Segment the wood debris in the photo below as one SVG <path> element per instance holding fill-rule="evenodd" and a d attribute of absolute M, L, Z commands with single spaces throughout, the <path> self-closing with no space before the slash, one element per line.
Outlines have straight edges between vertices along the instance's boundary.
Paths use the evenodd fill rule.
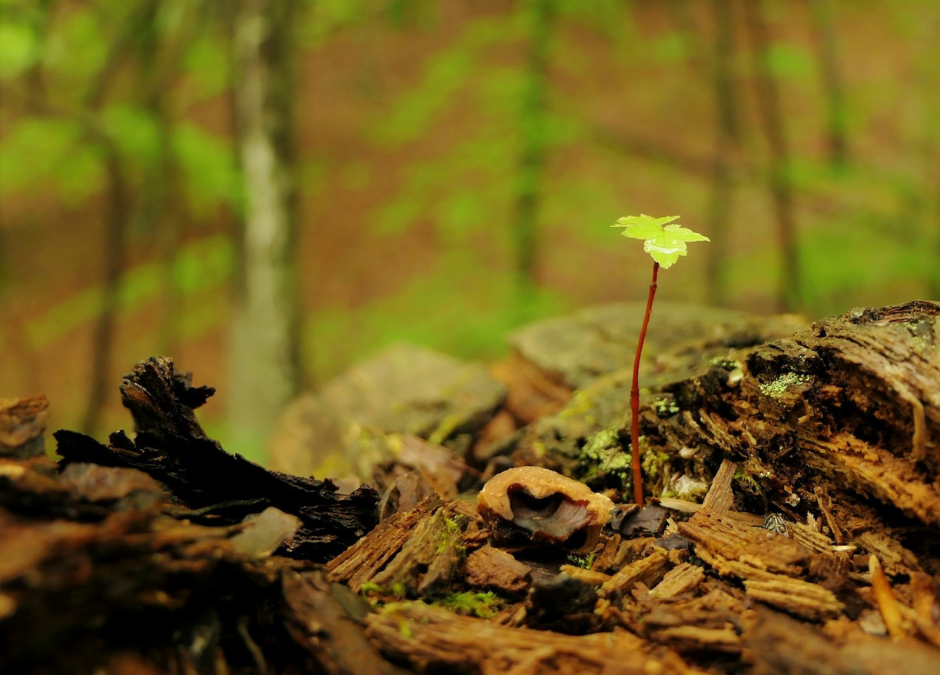
<path fill-rule="evenodd" d="M 44 401 L 1 403 L 0 414 L 0 672 L 115 672 L 118 666 L 143 674 L 379 673 L 432 672 L 540 674 L 583 673 L 779 673 L 935 675 L 940 657 L 939 558 L 935 537 L 940 521 L 940 399 L 940 304 L 911 303 L 824 320 L 786 340 L 713 345 L 706 360 L 686 343 L 681 354 L 664 355 L 661 363 L 707 364 L 683 374 L 665 372 L 652 388 L 660 403 L 641 410 L 641 426 L 649 455 L 662 462 L 660 487 L 674 487 L 681 471 L 696 489 L 639 510 L 619 507 L 597 538 L 494 537 L 476 509 L 477 468 L 492 473 L 512 462 L 504 448 L 478 447 L 462 458 L 428 442 L 404 439 L 400 456 L 375 474 L 383 489 L 383 519 L 375 528 L 378 494 L 369 488 L 341 496 L 329 482 L 274 473 L 225 452 L 201 430 L 193 412 L 209 396 L 161 358 L 139 364 L 121 388 L 136 425 L 136 437 L 114 433 L 106 446 L 82 435 L 59 431 L 60 465 L 40 454 Z M 578 456 L 559 459 L 561 442 L 541 453 L 530 443 L 515 456 L 569 469 Z M 591 452 L 616 450 L 619 436 L 592 417 L 580 426 L 602 436 Z M 618 484 L 608 472 L 583 490 L 619 500 Z M 520 406 L 510 425 L 527 421 L 526 439 L 561 428 L 522 418 Z M 521 505 L 534 523 L 549 506 L 541 495 Z M 624 384 L 613 372 L 608 380 L 617 402 Z M 581 389 L 570 400 L 589 408 L 589 396 Z M 154 630 L 129 629 L 156 615 Z"/>

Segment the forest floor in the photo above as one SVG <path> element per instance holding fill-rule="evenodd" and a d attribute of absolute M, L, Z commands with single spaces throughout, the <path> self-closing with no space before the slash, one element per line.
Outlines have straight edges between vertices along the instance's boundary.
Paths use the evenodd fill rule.
<path fill-rule="evenodd" d="M 651 333 L 640 416 L 646 506 L 628 504 L 632 489 L 625 436 L 629 382 L 622 353 L 636 336 L 633 309 L 610 305 L 530 327 L 513 336 L 514 357 L 494 368 L 504 389 L 484 415 L 463 416 L 480 378 L 466 377 L 448 395 L 464 407 L 431 421 L 440 410 L 426 396 L 407 423 L 422 422 L 411 431 L 359 424 L 343 405 L 359 400 L 372 416 L 378 409 L 348 384 L 336 383 L 332 400 L 299 401 L 295 425 L 333 423 L 335 447 L 373 449 L 370 484 L 342 492 L 331 482 L 268 470 L 227 452 L 204 434 L 193 413 L 214 391 L 194 386 L 164 358 L 139 363 L 120 388 L 137 434 L 112 433 L 107 445 L 75 432 L 56 432 L 58 462 L 44 457 L 45 398 L 3 400 L 0 411 L 0 670 L 23 673 L 505 673 L 935 673 L 940 659 L 940 453 L 940 304 L 913 301 L 904 305 L 856 311 L 807 326 L 795 317 L 754 318 L 731 312 L 679 307 Z M 369 390 L 386 391 L 380 377 Z"/>

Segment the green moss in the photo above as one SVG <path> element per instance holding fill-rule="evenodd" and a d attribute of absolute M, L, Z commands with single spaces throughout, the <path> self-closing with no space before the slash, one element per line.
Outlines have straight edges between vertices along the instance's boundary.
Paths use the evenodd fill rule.
<path fill-rule="evenodd" d="M 671 465 L 671 456 L 664 452 L 651 449 L 643 450 L 644 444 L 641 436 L 641 466 L 644 484 L 652 488 L 649 493 L 661 496 L 665 492 L 668 481 L 672 474 Z"/>
<path fill-rule="evenodd" d="M 709 363 L 710 365 L 721 368 L 729 372 L 731 372 L 737 369 L 741 368 L 741 364 L 736 360 L 725 357 L 715 357 Z"/>
<path fill-rule="evenodd" d="M 763 492 L 760 484 L 752 474 L 739 470 L 734 474 L 733 478 L 739 485 L 742 490 L 755 496 L 762 496 Z"/>
<path fill-rule="evenodd" d="M 493 592 L 460 592 L 447 594 L 433 604 L 444 607 L 459 614 L 487 619 L 493 618 L 505 605 L 505 601 Z"/>
<path fill-rule="evenodd" d="M 592 567 L 597 555 L 597 552 L 592 552 L 586 556 L 580 556 L 572 554 L 567 557 L 568 562 L 573 565 L 583 569 L 590 570 Z"/>
<path fill-rule="evenodd" d="M 782 375 L 772 382 L 760 385 L 760 389 L 763 395 L 773 398 L 779 398 L 786 394 L 790 387 L 797 385 L 811 382 L 814 379 L 812 375 L 789 372 Z"/>
<path fill-rule="evenodd" d="M 672 396 L 660 396 L 653 400 L 653 406 L 657 414 L 660 418 L 664 418 L 672 416 L 680 411 L 679 407 Z"/>
<path fill-rule="evenodd" d="M 437 550 L 438 555 L 445 553 L 447 549 L 452 547 L 457 555 L 461 557 L 465 554 L 466 549 L 460 542 L 460 535 L 462 530 L 461 525 L 456 519 L 448 517 L 442 514 L 440 516 L 444 526 L 439 535 Z"/>
<path fill-rule="evenodd" d="M 614 476 L 621 484 L 624 489 L 630 481 L 631 461 L 630 453 L 621 446 L 619 432 L 615 429 L 607 429 L 596 433 L 587 442 L 581 452 L 579 459 L 581 473 L 580 478 L 585 481 L 605 476 Z"/>
<path fill-rule="evenodd" d="M 580 416 L 587 414 L 593 408 L 593 402 L 589 394 L 583 390 L 579 390 L 574 393 L 570 402 L 567 406 L 558 413 L 558 418 L 564 418 Z"/>

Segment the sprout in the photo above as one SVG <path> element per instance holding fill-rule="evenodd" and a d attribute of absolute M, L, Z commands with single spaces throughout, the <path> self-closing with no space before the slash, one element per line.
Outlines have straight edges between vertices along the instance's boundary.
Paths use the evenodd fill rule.
<path fill-rule="evenodd" d="M 660 266 L 667 269 L 675 263 L 679 257 L 687 255 L 687 242 L 710 241 L 707 237 L 685 228 L 674 222 L 680 216 L 671 216 L 656 218 L 646 215 L 621 217 L 613 227 L 624 227 L 623 236 L 644 240 L 644 249 L 654 259 L 653 270 L 645 316 L 640 333 L 634 361 L 631 406 L 632 415 L 631 440 L 632 463 L 635 503 L 640 506 L 644 505 L 641 467 L 639 456 L 639 390 L 638 379 L 640 359 L 657 286 L 657 277 Z"/>

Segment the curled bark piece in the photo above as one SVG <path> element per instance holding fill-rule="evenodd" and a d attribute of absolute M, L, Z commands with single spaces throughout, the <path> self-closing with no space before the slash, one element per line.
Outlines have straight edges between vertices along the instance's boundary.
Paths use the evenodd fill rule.
<path fill-rule="evenodd" d="M 510 469 L 489 480 L 478 496 L 478 510 L 497 541 L 507 542 L 527 538 L 534 542 L 558 544 L 579 552 L 588 552 L 594 547 L 614 505 L 606 496 L 595 493 L 584 484 L 544 468 L 527 466 Z"/>
<path fill-rule="evenodd" d="M 210 387 L 192 387 L 190 374 L 176 372 L 172 359 L 155 357 L 138 363 L 124 379 L 121 389 L 124 406 L 131 411 L 137 433 L 133 440 L 123 432 L 112 433 L 107 446 L 81 434 L 63 430 L 55 433 L 62 466 L 87 462 L 108 466 L 130 467 L 143 471 L 160 482 L 191 511 L 184 515 L 188 518 L 201 518 L 214 524 L 227 525 L 241 522 L 245 515 L 274 507 L 301 520 L 301 528 L 279 548 L 279 554 L 319 562 L 330 560 L 357 541 L 375 526 L 375 507 L 379 497 L 371 487 L 363 486 L 348 495 L 339 494 L 333 482 L 271 471 L 239 455 L 226 452 L 219 443 L 207 436 L 197 420 L 194 409 L 204 404 L 215 391 Z"/>

